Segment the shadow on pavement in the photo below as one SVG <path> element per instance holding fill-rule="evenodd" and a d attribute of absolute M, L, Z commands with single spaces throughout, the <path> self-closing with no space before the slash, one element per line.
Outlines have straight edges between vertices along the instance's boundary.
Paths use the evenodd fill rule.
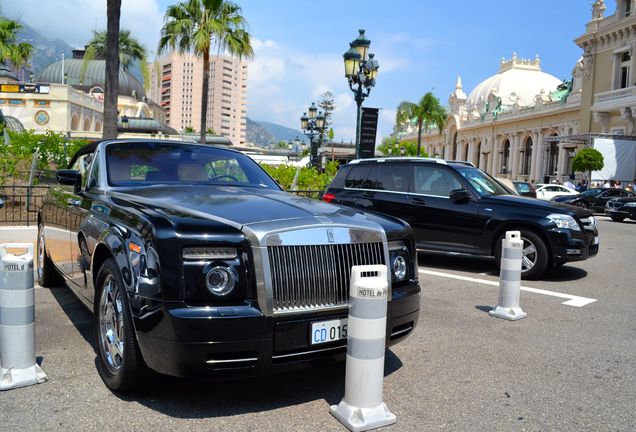
<path fill-rule="evenodd" d="M 493 306 L 479 305 L 474 307 L 476 308 L 475 309 L 479 310 L 483 312 L 488 313 L 495 308 Z"/>
<path fill-rule="evenodd" d="M 80 334 L 84 339 L 94 350 L 96 349 L 93 325 L 93 316 L 90 312 L 77 298 L 70 288 L 65 286 L 48 289 L 63 311 Z"/>
<path fill-rule="evenodd" d="M 165 415 L 177 418 L 210 418 L 231 416 L 249 413 L 256 413 L 323 399 L 329 405 L 338 404 L 344 395 L 345 366 L 344 362 L 324 362 L 291 372 L 255 378 L 227 381 L 194 381 L 164 376 L 160 384 L 133 395 L 114 394 L 124 401 L 133 401 Z M 391 350 L 385 352 L 385 377 L 402 368 L 402 362 Z"/>
<path fill-rule="evenodd" d="M 481 257 L 465 255 L 457 255 L 440 253 L 425 251 L 418 251 L 418 262 L 419 266 L 432 267 L 439 269 L 454 270 L 480 274 L 485 272 L 487 275 L 498 276 L 498 271 L 494 259 L 486 257 Z"/>
<path fill-rule="evenodd" d="M 167 377 L 161 377 L 160 382 L 134 394 L 113 394 L 120 399 L 138 403 L 163 414 L 177 418 L 211 418 L 237 415 L 247 413 L 255 413 L 322 399 L 330 405 L 339 403 L 344 395 L 345 361 L 336 362 L 327 360 L 302 369 L 274 375 L 247 379 L 222 381 L 198 381 Z M 93 322 L 92 315 L 67 286 L 49 289 L 53 296 L 63 311 L 84 339 L 96 350 L 93 332 Z M 402 361 L 388 348 L 385 353 L 385 376 L 391 375 L 402 367 Z"/>
<path fill-rule="evenodd" d="M 479 275 L 498 276 L 499 272 L 497 267 L 493 258 L 439 253 L 426 251 L 418 251 L 418 264 L 433 270 L 449 270 L 460 271 Z M 586 277 L 588 274 L 585 270 L 571 265 L 563 265 L 552 269 L 548 269 L 539 279 L 541 281 L 562 282 L 578 280 Z M 533 280 L 522 280 L 520 284 L 524 285 L 531 284 Z"/>

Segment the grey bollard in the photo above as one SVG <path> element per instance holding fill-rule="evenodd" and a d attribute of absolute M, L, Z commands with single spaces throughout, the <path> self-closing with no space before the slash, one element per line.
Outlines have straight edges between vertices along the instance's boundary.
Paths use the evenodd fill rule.
<path fill-rule="evenodd" d="M 0 244 L 0 390 L 6 390 L 40 383 L 46 381 L 46 375 L 36 363 L 35 350 L 35 334 L 33 258 L 34 246 L 30 243 Z M 27 249 L 27 253 L 20 255 L 9 254 L 6 249 Z"/>
<path fill-rule="evenodd" d="M 502 239 L 502 252 L 500 270 L 500 287 L 498 303 L 497 307 L 489 312 L 492 316 L 509 320 L 518 320 L 526 317 L 528 315 L 519 307 L 523 243 L 519 231 L 507 231 L 504 239 Z"/>
<path fill-rule="evenodd" d="M 383 399 L 384 357 L 386 341 L 386 321 L 388 288 L 387 267 L 383 265 L 370 265 L 366 266 L 354 266 L 351 270 L 350 295 L 350 305 L 348 323 L 345 392 L 345 396 L 339 404 L 331 406 L 330 413 L 349 429 L 355 432 L 368 430 L 396 423 L 397 417 L 390 412 Z"/>

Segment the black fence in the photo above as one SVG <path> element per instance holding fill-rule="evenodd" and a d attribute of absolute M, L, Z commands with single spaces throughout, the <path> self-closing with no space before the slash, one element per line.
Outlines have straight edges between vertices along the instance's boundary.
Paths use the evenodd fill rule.
<path fill-rule="evenodd" d="M 24 225 L 28 226 L 37 224 L 37 213 L 42 204 L 49 187 L 45 185 L 40 186 L 0 185 L 0 199 L 5 203 L 0 210 L 0 225 Z M 298 191 L 288 191 L 298 196 L 316 199 L 320 199 L 324 191 L 320 190 L 302 190 Z"/>
<path fill-rule="evenodd" d="M 0 187 L 0 198 L 4 203 L 0 211 L 0 225 L 25 225 L 29 226 L 37 223 L 37 213 L 42 204 L 49 186 L 34 186 L 6 185 Z"/>

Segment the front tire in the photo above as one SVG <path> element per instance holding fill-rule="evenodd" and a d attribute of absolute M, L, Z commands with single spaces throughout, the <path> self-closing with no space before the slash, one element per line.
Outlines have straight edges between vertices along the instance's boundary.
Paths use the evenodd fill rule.
<path fill-rule="evenodd" d="M 573 204 L 577 207 L 587 209 L 588 207 L 586 203 L 582 201 L 578 201 Z"/>
<path fill-rule="evenodd" d="M 110 257 L 103 264 L 98 273 L 96 288 L 96 300 L 94 304 L 94 316 L 96 329 L 98 352 L 98 371 L 103 381 L 109 389 L 119 392 L 130 392 L 140 388 L 150 373 L 141 355 L 133 329 L 131 314 L 128 307 L 127 296 L 121 274 L 114 260 Z"/>
<path fill-rule="evenodd" d="M 64 280 L 57 271 L 47 253 L 46 248 L 44 234 L 44 227 L 41 222 L 38 226 L 37 255 L 37 272 L 38 284 L 43 287 L 54 287 L 64 285 Z"/>
<path fill-rule="evenodd" d="M 532 231 L 524 230 L 520 230 L 520 235 L 523 242 L 521 279 L 535 279 L 542 275 L 548 267 L 549 261 L 549 252 L 543 239 Z M 502 241 L 505 237 L 505 233 L 499 237 L 495 246 L 495 259 L 498 267 L 500 267 L 501 261 Z"/>

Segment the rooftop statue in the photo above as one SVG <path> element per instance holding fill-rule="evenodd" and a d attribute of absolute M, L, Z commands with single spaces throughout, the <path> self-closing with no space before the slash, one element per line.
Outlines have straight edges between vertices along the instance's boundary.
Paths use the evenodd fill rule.
<path fill-rule="evenodd" d="M 592 20 L 598 20 L 603 18 L 606 7 L 604 3 L 604 0 L 596 0 L 592 5 Z"/>

